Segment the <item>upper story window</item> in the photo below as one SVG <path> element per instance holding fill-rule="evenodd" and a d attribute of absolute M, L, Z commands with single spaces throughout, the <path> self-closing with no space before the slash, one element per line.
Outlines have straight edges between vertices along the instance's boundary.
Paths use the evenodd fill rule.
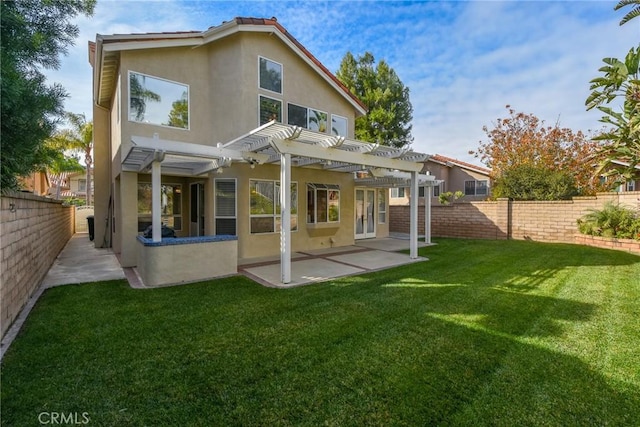
<path fill-rule="evenodd" d="M 129 76 L 129 120 L 131 121 L 185 129 L 189 129 L 189 86 L 179 83 L 130 71 Z"/>
<path fill-rule="evenodd" d="M 288 124 L 302 127 L 313 131 L 327 133 L 328 114 L 322 111 L 290 103 L 288 103 L 287 108 Z"/>
<path fill-rule="evenodd" d="M 263 57 L 259 57 L 259 84 L 260 88 L 280 94 L 282 94 L 282 79 L 283 69 L 282 64 L 273 61 Z"/>
<path fill-rule="evenodd" d="M 391 198 L 404 198 L 405 196 L 405 188 L 403 187 L 393 187 L 395 188 L 391 188 L 390 195 Z"/>
<path fill-rule="evenodd" d="M 309 113 L 308 128 L 313 131 L 320 132 L 327 132 L 327 118 L 328 116 L 326 112 L 324 112 L 310 108 Z"/>
<path fill-rule="evenodd" d="M 260 95 L 259 98 L 259 125 L 262 125 L 274 120 L 278 122 L 282 122 L 282 101 L 264 96 Z"/>
<path fill-rule="evenodd" d="M 471 180 L 469 181 L 465 181 L 465 195 L 476 196 L 484 196 L 488 194 L 488 181 L 484 180 L 480 180 L 476 181 Z"/>
<path fill-rule="evenodd" d="M 347 137 L 347 120 L 345 117 L 334 115 L 332 113 L 331 120 L 331 134 L 333 135 Z"/>

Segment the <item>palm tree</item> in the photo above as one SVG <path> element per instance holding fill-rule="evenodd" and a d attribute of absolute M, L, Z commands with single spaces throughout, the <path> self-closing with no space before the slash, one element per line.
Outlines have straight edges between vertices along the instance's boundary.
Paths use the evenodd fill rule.
<path fill-rule="evenodd" d="M 93 121 L 87 121 L 84 114 L 75 114 L 69 112 L 65 115 L 70 128 L 64 129 L 58 132 L 50 139 L 50 143 L 61 152 L 70 151 L 75 154 L 84 155 L 84 159 L 86 167 L 86 201 L 87 205 L 91 205 L 92 196 L 91 191 L 91 174 L 93 162 L 92 156 L 93 142 Z"/>
<path fill-rule="evenodd" d="M 144 82 L 145 77 L 141 76 L 144 81 L 140 83 L 139 76 L 135 74 L 130 74 L 130 106 L 135 112 L 135 120 L 139 121 L 143 120 L 146 109 L 146 101 L 152 101 L 157 102 L 161 101 L 161 96 L 150 90 L 146 89 Z"/>
<path fill-rule="evenodd" d="M 640 0 L 620 0 L 618 4 L 614 8 L 616 11 L 624 7 L 631 5 L 635 5 L 623 18 L 620 22 L 620 26 L 624 24 L 630 20 L 639 16 L 640 16 Z"/>

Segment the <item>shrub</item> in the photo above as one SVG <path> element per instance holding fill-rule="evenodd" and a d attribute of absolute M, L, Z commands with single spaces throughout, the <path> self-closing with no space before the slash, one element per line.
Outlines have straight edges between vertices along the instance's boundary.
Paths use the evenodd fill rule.
<path fill-rule="evenodd" d="M 615 238 L 623 238 L 640 240 L 640 218 L 634 210 L 607 202 L 601 210 L 592 209 L 589 213 L 577 220 L 579 232 L 582 234 Z"/>

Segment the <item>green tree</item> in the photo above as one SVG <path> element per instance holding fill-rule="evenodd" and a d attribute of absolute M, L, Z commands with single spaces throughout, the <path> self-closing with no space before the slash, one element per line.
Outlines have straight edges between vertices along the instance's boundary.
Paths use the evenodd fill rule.
<path fill-rule="evenodd" d="M 508 198 L 514 200 L 567 200 L 579 194 L 575 178 L 571 172 L 562 170 L 549 170 L 543 167 L 526 164 L 521 164 L 508 170 L 494 181 L 493 188 L 493 196 L 496 198 Z"/>
<path fill-rule="evenodd" d="M 181 99 L 177 100 L 172 103 L 172 109 L 169 114 L 168 123 L 166 123 L 170 126 L 182 128 L 188 128 L 189 120 L 189 109 L 187 95 L 185 91 Z"/>
<path fill-rule="evenodd" d="M 62 153 L 69 152 L 75 155 L 79 154 L 84 156 L 84 160 L 86 169 L 86 186 L 87 204 L 91 206 L 91 172 L 93 165 L 92 153 L 93 147 L 93 121 L 87 121 L 84 114 L 66 113 L 67 123 L 71 126 L 55 133 L 49 141 L 50 145 L 57 151 Z"/>
<path fill-rule="evenodd" d="M 413 110 L 409 97 L 409 88 L 405 87 L 393 69 L 383 59 L 375 65 L 375 58 L 369 51 L 356 59 L 351 52 L 347 52 L 341 63 L 336 76 L 344 85 L 366 105 L 368 111 L 366 115 L 357 119 L 355 123 L 355 137 L 360 140 L 376 143 L 398 148 L 410 145 L 413 140 L 411 133 L 412 127 L 411 123 Z"/>
<path fill-rule="evenodd" d="M 596 108 L 606 114 L 599 121 L 613 126 L 594 139 L 605 142 L 601 154 L 603 159 L 600 163 L 599 171 L 618 177 L 618 182 L 638 178 L 636 167 L 640 162 L 640 44 L 630 49 L 623 61 L 616 58 L 603 58 L 604 65 L 598 70 L 604 74 L 600 77 L 594 78 L 590 83 L 591 93 L 585 102 L 587 110 Z M 621 20 L 620 26 L 640 15 L 640 2 L 636 0 L 622 0 L 615 6 L 615 10 L 633 4 L 637 5 Z M 622 111 L 617 111 L 607 105 L 615 100 L 622 100 Z M 613 165 L 614 161 L 623 161 L 627 166 Z"/>
<path fill-rule="evenodd" d="M 144 82 L 139 81 L 141 77 L 144 81 L 144 76 L 131 73 L 130 76 L 130 108 L 135 111 L 135 119 L 139 121 L 143 120 L 146 110 L 146 101 L 161 102 L 161 96 L 145 87 Z"/>
<path fill-rule="evenodd" d="M 614 8 L 616 11 L 624 7 L 631 5 L 635 5 L 622 19 L 620 22 L 620 25 L 623 25 L 630 20 L 639 16 L 640 16 L 640 0 L 621 0 Z"/>
<path fill-rule="evenodd" d="M 553 126 L 546 126 L 544 121 L 531 114 L 518 113 L 508 105 L 509 117 L 498 119 L 494 128 L 489 129 L 486 125 L 483 129 L 489 138 L 488 142 L 481 142 L 478 151 L 470 151 L 492 170 L 491 177 L 494 182 L 493 197 L 509 197 L 521 200 L 549 200 L 549 194 L 554 194 L 559 198 L 566 198 L 572 195 L 590 195 L 602 189 L 599 179 L 593 173 L 594 157 L 598 154 L 599 143 L 591 140 L 580 131 L 575 132 L 567 128 L 561 128 L 557 123 Z M 526 191 L 526 197 L 510 189 L 510 182 L 521 182 L 527 189 L 539 184 L 540 191 Z M 505 188 L 505 192 L 496 191 L 496 183 L 500 186 L 502 181 Z M 539 174 L 549 174 L 549 180 L 540 178 Z M 571 177 L 572 184 L 566 179 L 565 174 Z M 566 191 L 559 188 L 566 187 Z"/>
<path fill-rule="evenodd" d="M 1 72 L 0 76 L 1 144 L 0 157 L 1 169 L 0 184 L 3 189 L 18 189 L 18 179 L 44 167 L 54 153 L 44 142 L 50 137 L 63 114 L 63 100 L 67 94 L 60 84 L 47 85 L 41 69 L 59 69 L 61 54 L 66 54 L 68 46 L 72 45 L 78 34 L 78 27 L 68 22 L 78 14 L 92 16 L 96 0 L 46 0 L 40 1 L 16 0 L 0 2 L 0 38 Z"/>

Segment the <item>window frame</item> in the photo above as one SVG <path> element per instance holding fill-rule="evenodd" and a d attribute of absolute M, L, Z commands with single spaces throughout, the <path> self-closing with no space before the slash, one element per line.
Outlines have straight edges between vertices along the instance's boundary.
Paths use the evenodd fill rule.
<path fill-rule="evenodd" d="M 127 102 L 127 118 L 129 122 L 138 124 L 158 126 L 170 129 L 174 129 L 187 131 L 191 130 L 191 92 L 189 84 L 176 81 L 161 77 L 132 70 L 128 70 L 127 89 L 128 93 Z M 151 122 L 137 121 L 139 120 L 132 120 L 131 115 L 131 74 L 136 74 L 180 86 L 186 87 L 187 93 L 187 115 L 188 119 L 186 127 L 173 126 L 166 124 Z"/>
<path fill-rule="evenodd" d="M 262 98 L 279 103 L 280 105 L 280 115 L 279 119 L 276 119 L 277 122 L 282 123 L 283 123 L 283 111 L 282 107 L 283 105 L 283 101 L 279 99 L 269 97 L 265 95 L 259 94 L 258 97 L 258 125 L 261 126 L 265 124 L 270 122 L 272 120 L 268 120 L 264 122 L 262 122 L 262 114 L 261 110 L 262 104 Z"/>
<path fill-rule="evenodd" d="M 218 219 L 233 219 L 235 222 L 235 232 L 232 236 L 238 236 L 238 230 L 237 223 L 238 225 L 237 216 L 238 218 L 237 199 L 238 201 L 237 194 L 238 190 L 236 178 L 214 178 L 214 188 L 213 192 L 214 204 L 214 231 L 215 235 L 224 235 L 219 233 L 218 232 Z M 217 192 L 218 186 L 217 187 L 218 182 L 234 182 L 234 215 L 218 215 L 218 196 Z"/>
<path fill-rule="evenodd" d="M 290 119 L 290 115 L 289 108 L 292 106 L 305 110 L 305 123 L 304 127 L 308 129 L 309 109 L 309 107 L 308 107 L 290 102 L 287 102 L 287 124 L 292 125 L 300 126 L 301 125 L 295 123 L 291 123 Z"/>
<path fill-rule="evenodd" d="M 339 224 L 341 221 L 341 192 L 339 184 L 311 183 L 307 183 L 306 187 L 307 199 L 307 219 L 306 223 L 309 225 L 324 224 Z M 326 191 L 326 221 L 318 221 L 318 191 Z M 337 202 L 338 210 L 338 218 L 335 220 L 330 220 L 331 214 L 330 192 L 337 192 L 338 197 Z M 313 211 L 313 221 L 310 221 L 309 211 L 312 203 Z M 312 190 L 313 194 L 313 200 L 310 200 L 309 195 Z"/>
<path fill-rule="evenodd" d="M 326 134 L 328 130 L 329 126 L 329 113 L 315 108 L 310 107 L 308 108 L 307 125 L 307 129 L 313 131 L 313 132 L 324 133 Z M 318 129 L 316 130 L 311 128 L 312 111 L 317 113 L 324 114 L 325 118 L 325 124 L 326 128 L 324 131 L 320 130 L 320 126 L 318 124 Z"/>
<path fill-rule="evenodd" d="M 390 190 L 390 198 L 395 198 L 397 199 L 406 197 L 405 193 L 405 188 L 403 187 L 392 187 Z M 402 192 L 402 195 L 399 194 Z"/>
<path fill-rule="evenodd" d="M 258 88 L 267 92 L 275 94 L 283 95 L 284 87 L 284 67 L 282 63 L 273 60 L 264 56 L 258 55 Z M 264 60 L 280 66 L 280 92 L 262 86 L 261 75 L 261 61 Z"/>
<path fill-rule="evenodd" d="M 385 188 L 379 188 L 378 191 L 377 198 L 378 224 L 387 224 L 387 207 L 388 205 L 385 194 L 388 193 Z M 380 202 L 382 198 L 382 206 Z M 384 216 L 383 220 L 380 219 Z"/>
<path fill-rule="evenodd" d="M 254 235 L 269 234 L 280 233 L 281 229 L 282 219 L 280 197 L 280 180 L 264 179 L 249 179 L 249 234 Z M 252 205 L 251 207 L 252 198 L 251 191 L 253 182 L 269 183 L 273 183 L 273 213 L 259 214 L 252 213 Z M 273 218 L 273 231 L 253 231 L 253 218 Z M 292 212 L 295 207 L 295 212 L 290 214 L 291 218 L 295 217 L 296 221 L 291 222 L 292 226 L 295 222 L 295 227 L 290 230 L 292 232 L 297 232 L 299 228 L 298 225 L 298 210 L 299 190 L 298 181 L 292 181 L 290 186 L 295 186 L 295 206 L 291 203 Z M 293 196 L 294 193 L 292 189 L 291 195 Z"/>
<path fill-rule="evenodd" d="M 467 196 L 488 196 L 489 192 L 489 185 L 488 180 L 479 180 L 475 179 L 477 180 L 465 180 L 464 183 L 465 188 L 464 195 Z M 467 192 L 467 183 L 471 183 L 472 182 L 474 183 L 473 188 L 473 194 Z M 485 191 L 482 193 L 478 193 L 478 183 L 484 183 L 484 187 Z"/>
<path fill-rule="evenodd" d="M 340 115 L 335 114 L 331 114 L 330 122 L 331 122 L 330 130 L 330 134 L 336 136 L 348 137 L 348 118 Z M 334 118 L 339 118 L 344 120 L 345 134 L 343 135 L 334 133 L 333 130 L 333 124 Z"/>

